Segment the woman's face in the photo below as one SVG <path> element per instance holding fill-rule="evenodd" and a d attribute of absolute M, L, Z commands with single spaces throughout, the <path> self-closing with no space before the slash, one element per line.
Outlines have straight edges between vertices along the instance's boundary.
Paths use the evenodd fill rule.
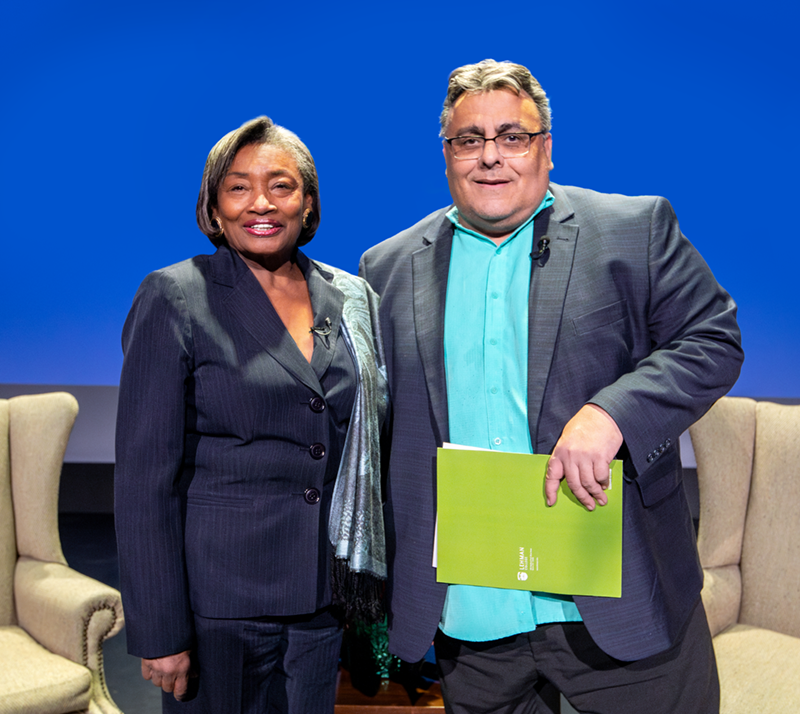
<path fill-rule="evenodd" d="M 312 196 L 303 194 L 303 182 L 292 155 L 281 147 L 264 144 L 253 144 L 240 148 L 218 190 L 217 205 L 212 214 L 221 224 L 227 242 L 245 258 L 261 264 L 279 265 L 291 259 L 302 228 L 303 214 L 312 207 Z"/>

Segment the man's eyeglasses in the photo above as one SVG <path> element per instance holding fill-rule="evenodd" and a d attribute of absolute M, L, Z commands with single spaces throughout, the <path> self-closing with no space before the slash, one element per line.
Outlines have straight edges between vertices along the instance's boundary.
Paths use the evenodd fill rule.
<path fill-rule="evenodd" d="M 502 133 L 492 138 L 477 136 L 461 136 L 443 140 L 449 144 L 455 159 L 475 159 L 481 157 L 486 141 L 494 141 L 499 154 L 505 158 L 521 157 L 529 152 L 533 137 L 548 133 L 543 131 L 533 133 L 525 132 Z"/>

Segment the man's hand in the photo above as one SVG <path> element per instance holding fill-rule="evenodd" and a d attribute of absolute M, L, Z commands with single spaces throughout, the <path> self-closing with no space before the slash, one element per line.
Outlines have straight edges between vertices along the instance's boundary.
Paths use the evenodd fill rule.
<path fill-rule="evenodd" d="M 164 692 L 173 693 L 176 700 L 181 701 L 186 694 L 190 679 L 198 675 L 192 671 L 190 651 L 187 650 L 178 654 L 152 659 L 142 659 L 141 668 L 143 678 L 152 681 L 155 686 L 160 686 Z"/>
<path fill-rule="evenodd" d="M 545 493 L 548 507 L 554 505 L 557 500 L 559 484 L 564 478 L 578 500 L 589 510 L 594 510 L 596 504 L 605 505 L 608 499 L 604 492 L 609 482 L 609 465 L 623 443 L 623 437 L 616 423 L 607 412 L 594 404 L 587 404 L 567 423 L 553 451 L 548 464 L 545 485 Z"/>

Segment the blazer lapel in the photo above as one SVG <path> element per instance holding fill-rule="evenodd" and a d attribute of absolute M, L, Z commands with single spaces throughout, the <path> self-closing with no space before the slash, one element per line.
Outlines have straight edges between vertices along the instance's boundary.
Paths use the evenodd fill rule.
<path fill-rule="evenodd" d="M 230 290 L 224 302 L 232 317 L 239 322 L 266 351 L 290 373 L 297 379 L 321 396 L 323 392 L 317 376 L 302 354 L 255 277 L 241 258 L 230 248 L 224 247 L 219 249 L 213 260 L 215 283 L 228 286 Z"/>
<path fill-rule="evenodd" d="M 311 365 L 316 375 L 320 378 L 325 374 L 332 360 L 338 339 L 344 300 L 344 294 L 330 283 L 333 276 L 308 259 L 304 254 L 299 253 L 298 259 L 307 281 L 310 296 L 314 313 L 314 326 L 326 331 L 330 328 L 330 333 L 326 335 L 317 333 L 314 338 L 315 342 Z"/>
<path fill-rule="evenodd" d="M 548 254 L 540 261 L 533 261 L 529 297 L 528 415 L 532 442 L 535 449 L 539 419 L 554 352 L 573 264 L 579 229 L 578 224 L 574 220 L 574 212 L 569 201 L 557 185 L 551 184 L 550 188 L 555 198 L 553 205 L 534 221 L 534 248 L 545 236 L 550 240 Z"/>
<path fill-rule="evenodd" d="M 443 339 L 446 291 L 452 244 L 452 224 L 443 216 L 441 223 L 431 229 L 430 238 L 423 237 L 424 247 L 412 254 L 412 261 L 414 320 L 417 343 L 432 409 L 438 432 L 436 436 L 440 442 L 449 441 L 449 428 Z"/>

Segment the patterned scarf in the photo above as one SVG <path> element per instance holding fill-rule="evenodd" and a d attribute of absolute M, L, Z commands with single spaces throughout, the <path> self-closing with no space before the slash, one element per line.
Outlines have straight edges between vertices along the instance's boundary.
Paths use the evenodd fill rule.
<path fill-rule="evenodd" d="M 384 617 L 383 593 L 387 572 L 385 537 L 381 493 L 381 468 L 380 435 L 388 410 L 388 383 L 378 315 L 378 297 L 365 281 L 330 266 L 318 264 L 334 275 L 332 284 L 345 295 L 341 326 L 344 340 L 354 362 L 358 378 L 355 399 L 333 494 L 329 525 L 329 538 L 334 548 L 334 561 L 332 575 L 333 601 L 344 609 L 346 617 L 374 624 Z"/>

